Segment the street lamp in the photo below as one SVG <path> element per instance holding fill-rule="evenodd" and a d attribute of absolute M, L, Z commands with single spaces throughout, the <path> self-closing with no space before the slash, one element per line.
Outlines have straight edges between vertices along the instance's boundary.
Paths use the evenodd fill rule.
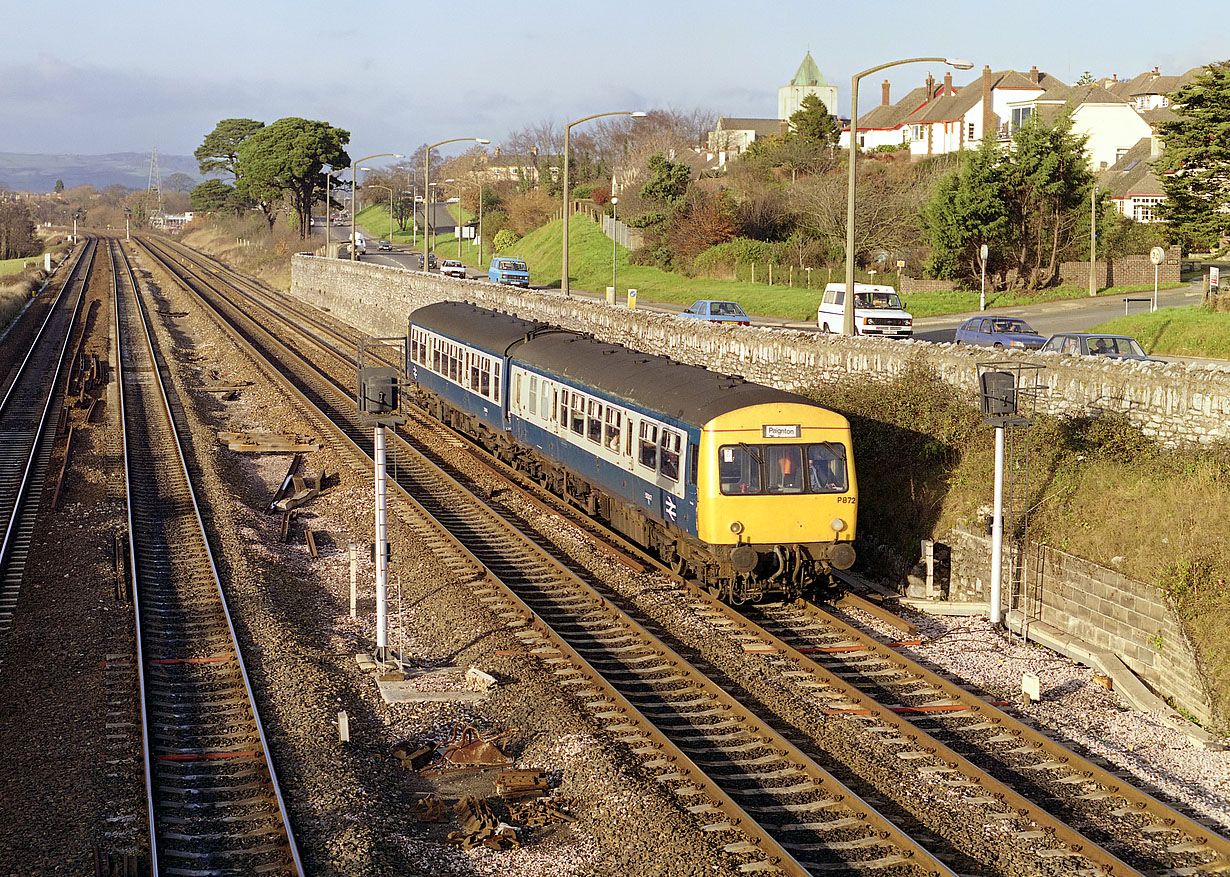
<path fill-rule="evenodd" d="M 461 180 L 451 179 L 444 180 L 445 183 L 456 183 L 458 186 L 458 203 L 457 226 L 458 262 L 462 261 L 462 244 L 461 240 L 462 214 L 461 200 L 462 188 Z"/>
<path fill-rule="evenodd" d="M 858 151 L 857 134 L 858 116 L 857 111 L 859 82 L 861 78 L 889 67 L 918 62 L 933 62 L 944 63 L 959 70 L 973 69 L 973 63 L 965 60 L 937 57 L 921 57 L 888 62 L 853 75 L 851 85 L 851 114 L 848 169 L 847 225 L 843 335 L 855 335 L 854 288 L 855 218 L 856 160 Z"/>
<path fill-rule="evenodd" d="M 612 291 L 616 298 L 618 297 L 616 282 L 616 266 L 618 227 L 617 218 L 617 211 L 618 197 L 611 197 L 612 211 L 612 239 L 613 243 L 612 252 Z"/>
<path fill-rule="evenodd" d="M 424 204 L 425 206 L 425 226 L 424 237 L 425 241 L 424 264 L 424 269 L 428 268 L 428 257 L 431 253 L 433 246 L 436 229 L 434 224 L 430 219 L 430 213 L 431 207 L 434 203 L 434 194 L 433 190 L 439 186 L 437 182 L 428 183 Z"/>
<path fill-rule="evenodd" d="M 456 142 L 476 142 L 483 145 L 490 144 L 490 139 L 471 137 L 449 139 L 426 146 L 424 160 L 425 186 L 425 198 L 429 200 L 430 174 L 430 151 L 437 147 Z M 427 213 L 431 201 L 425 200 L 425 220 L 427 224 L 425 231 L 425 251 L 423 259 L 424 270 L 427 266 L 431 249 L 430 239 L 427 234 L 430 228 L 430 222 Z"/>
<path fill-rule="evenodd" d="M 368 160 L 379 157 L 385 157 L 404 158 L 404 154 L 390 153 L 370 155 L 359 159 L 351 163 L 352 175 L 351 204 L 351 232 L 349 250 L 350 261 L 356 261 L 356 233 L 355 218 L 357 203 L 356 199 L 357 187 L 356 173 L 359 165 Z"/>
<path fill-rule="evenodd" d="M 393 218 L 393 190 L 389 187 L 377 184 L 367 184 L 372 188 L 382 189 L 389 192 L 390 233 L 388 241 L 392 242 L 394 229 Z M 368 171 L 373 170 L 369 168 L 360 168 L 361 170 Z"/>
<path fill-rule="evenodd" d="M 565 128 L 563 174 L 563 219 L 562 270 L 561 289 L 565 295 L 570 295 L 569 272 L 569 157 L 570 131 L 573 126 L 598 118 L 610 116 L 625 115 L 637 118 L 645 117 L 647 113 L 640 111 L 615 111 L 591 115 L 571 122 Z"/>

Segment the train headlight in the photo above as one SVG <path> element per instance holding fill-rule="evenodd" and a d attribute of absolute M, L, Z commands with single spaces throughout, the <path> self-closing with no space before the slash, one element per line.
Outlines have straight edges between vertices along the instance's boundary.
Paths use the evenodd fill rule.
<path fill-rule="evenodd" d="M 730 531 L 737 536 L 743 533 L 744 529 L 744 525 L 739 521 L 735 521 L 730 524 Z"/>
<path fill-rule="evenodd" d="M 846 522 L 840 518 L 834 518 L 830 524 L 831 529 L 836 533 L 842 532 L 846 527 Z"/>

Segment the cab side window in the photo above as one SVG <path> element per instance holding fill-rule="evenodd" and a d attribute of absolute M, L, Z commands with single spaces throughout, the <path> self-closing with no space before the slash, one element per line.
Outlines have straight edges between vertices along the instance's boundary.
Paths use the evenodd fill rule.
<path fill-rule="evenodd" d="M 672 481 L 677 481 L 679 477 L 679 464 L 682 446 L 682 437 L 678 432 L 664 428 L 661 432 L 660 453 L 660 471 L 662 476 Z"/>

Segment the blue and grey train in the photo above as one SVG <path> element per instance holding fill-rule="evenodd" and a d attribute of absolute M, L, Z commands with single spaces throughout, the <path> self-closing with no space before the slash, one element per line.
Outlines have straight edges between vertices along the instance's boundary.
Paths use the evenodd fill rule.
<path fill-rule="evenodd" d="M 853 565 L 858 496 L 848 420 L 801 396 L 605 342 L 577 332 L 464 303 L 443 302 L 416 309 L 409 317 L 406 370 L 412 393 L 437 418 L 601 522 L 652 552 L 672 569 L 732 604 L 773 596 L 812 596 L 831 585 L 831 571 Z"/>

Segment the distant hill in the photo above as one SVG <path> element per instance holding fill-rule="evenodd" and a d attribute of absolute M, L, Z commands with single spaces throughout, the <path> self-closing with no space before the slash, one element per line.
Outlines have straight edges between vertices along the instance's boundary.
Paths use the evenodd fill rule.
<path fill-rule="evenodd" d="M 99 155 L 44 155 L 0 152 L 0 186 L 11 191 L 45 193 L 53 191 L 56 181 L 62 179 L 66 189 L 86 184 L 100 190 L 117 184 L 130 189 L 144 190 L 148 187 L 150 171 L 150 153 L 119 153 Z M 184 173 L 192 178 L 194 185 L 201 181 L 198 162 L 191 156 L 166 155 L 160 153 L 158 157 L 159 172 L 164 183 L 171 174 Z"/>

